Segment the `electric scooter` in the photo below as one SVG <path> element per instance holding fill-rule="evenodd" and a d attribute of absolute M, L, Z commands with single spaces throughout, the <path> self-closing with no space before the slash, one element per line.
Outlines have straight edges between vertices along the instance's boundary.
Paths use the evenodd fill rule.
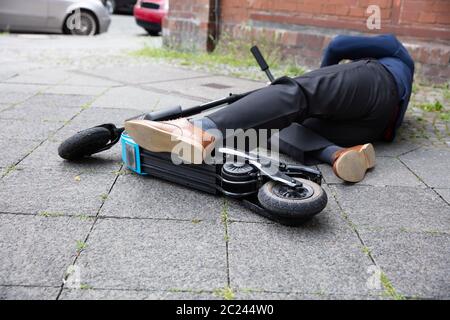
<path fill-rule="evenodd" d="M 159 178 L 207 193 L 240 199 L 242 204 L 256 213 L 269 219 L 290 226 L 298 226 L 323 210 L 327 203 L 327 195 L 321 186 L 322 176 L 320 172 L 314 169 L 299 165 L 290 165 L 260 154 L 224 147 L 215 150 L 216 154 L 214 159 L 222 160 L 199 164 L 174 164 L 171 153 L 159 153 L 146 150 L 135 143 L 123 128 L 118 128 L 112 124 L 104 124 L 79 132 L 65 141 L 59 146 L 58 153 L 62 158 L 70 161 L 78 159 L 107 150 L 120 141 L 122 148 L 122 160 L 128 169 L 140 175 Z M 231 94 L 227 97 L 184 110 L 179 106 L 167 108 L 162 110 L 143 114 L 132 118 L 156 121 L 163 121 L 175 119 L 182 117 L 191 117 L 207 110 L 228 105 L 254 92 Z M 250 49 L 258 63 L 272 83 L 274 78 L 264 58 L 256 46 Z"/>

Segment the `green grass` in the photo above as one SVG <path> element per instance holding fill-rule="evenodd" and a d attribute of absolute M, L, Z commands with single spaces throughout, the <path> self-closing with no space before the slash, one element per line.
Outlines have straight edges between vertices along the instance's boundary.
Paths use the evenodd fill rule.
<path fill-rule="evenodd" d="M 45 217 L 57 217 L 64 216 L 64 213 L 58 212 L 42 211 L 40 212 L 39 212 L 38 216 Z"/>
<path fill-rule="evenodd" d="M 84 214 L 80 214 L 76 215 L 76 217 L 77 218 L 82 221 L 86 221 L 94 219 L 92 218 L 94 217 Z"/>
<path fill-rule="evenodd" d="M 79 253 L 85 249 L 87 248 L 87 244 L 84 241 L 78 240 L 76 242 L 76 248 L 78 253 Z"/>
<path fill-rule="evenodd" d="M 440 112 L 439 118 L 444 121 L 448 121 L 446 122 L 450 121 L 450 112 L 442 112 L 441 114 Z"/>
<path fill-rule="evenodd" d="M 147 46 L 131 53 L 132 56 L 156 59 L 162 59 L 170 61 L 183 66 L 200 66 L 205 67 L 209 70 L 218 73 L 225 73 L 233 76 L 250 78 L 261 78 L 265 75 L 260 72 L 256 77 L 248 70 L 251 69 L 255 71 L 259 69 L 255 60 L 250 51 L 251 46 L 256 43 L 265 57 L 274 74 L 279 76 L 283 75 L 292 76 L 298 76 L 306 72 L 304 68 L 295 63 L 292 59 L 285 59 L 281 53 L 279 43 L 280 39 L 277 37 L 270 38 L 262 37 L 258 39 L 252 39 L 248 40 L 236 39 L 225 34 L 221 36 L 221 40 L 213 52 L 210 53 L 185 50 L 177 48 L 157 48 Z"/>
<path fill-rule="evenodd" d="M 371 252 L 370 248 L 369 248 L 365 246 L 362 247 L 362 252 L 368 256 L 371 256 Z"/>
<path fill-rule="evenodd" d="M 221 298 L 225 300 L 232 300 L 235 298 L 235 294 L 231 288 L 227 286 L 227 287 L 214 290 L 214 295 Z"/>
<path fill-rule="evenodd" d="M 396 291 L 392 284 L 386 275 L 387 274 L 381 273 L 380 279 L 385 291 L 385 295 L 395 300 L 405 300 L 405 297 Z"/>
<path fill-rule="evenodd" d="M 7 176 L 9 174 L 13 172 L 17 169 L 16 165 L 11 165 L 9 166 L 8 166 L 3 174 L 3 176 Z"/>
<path fill-rule="evenodd" d="M 427 112 L 439 112 L 443 111 L 444 108 L 441 102 L 437 100 L 436 99 L 434 103 L 423 103 L 418 105 L 419 108 Z"/>
<path fill-rule="evenodd" d="M 90 290 L 94 288 L 90 285 L 86 284 L 80 284 L 80 285 L 79 289 L 82 290 Z"/>
<path fill-rule="evenodd" d="M 443 92 L 443 96 L 445 100 L 450 101 L 450 90 L 449 88 L 445 88 Z"/>
<path fill-rule="evenodd" d="M 100 195 L 100 197 L 102 201 L 106 201 L 108 197 L 108 194 L 104 193 Z"/>
<path fill-rule="evenodd" d="M 129 170 L 125 169 L 121 169 L 119 170 L 113 171 L 114 174 L 118 176 L 131 174 L 131 172 Z"/>
<path fill-rule="evenodd" d="M 224 200 L 222 210 L 221 217 L 222 223 L 227 224 L 228 222 L 228 204 L 226 200 Z"/>
<path fill-rule="evenodd" d="M 250 67 L 255 66 L 255 61 L 249 57 L 245 57 L 241 59 L 231 54 L 222 54 L 214 52 L 212 53 L 200 53 L 174 50 L 162 48 L 145 47 L 132 53 L 134 56 L 160 59 L 177 60 L 180 64 L 185 66 L 196 65 L 215 66 L 219 64 L 232 66 L 233 67 Z"/>

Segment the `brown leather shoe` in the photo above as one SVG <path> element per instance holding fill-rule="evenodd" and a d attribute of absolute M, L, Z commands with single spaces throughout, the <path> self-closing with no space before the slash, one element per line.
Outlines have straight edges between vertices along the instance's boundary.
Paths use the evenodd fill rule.
<path fill-rule="evenodd" d="M 144 148 L 153 152 L 168 152 L 177 154 L 185 163 L 201 164 L 210 150 L 214 147 L 214 137 L 194 125 L 185 118 L 168 121 L 130 120 L 125 122 L 125 129 L 137 144 Z"/>
<path fill-rule="evenodd" d="M 344 181 L 356 183 L 363 179 L 367 170 L 374 167 L 376 162 L 375 151 L 373 145 L 369 143 L 369 144 L 360 145 L 338 151 L 333 156 L 334 160 L 333 165 L 333 170 L 336 175 Z"/>

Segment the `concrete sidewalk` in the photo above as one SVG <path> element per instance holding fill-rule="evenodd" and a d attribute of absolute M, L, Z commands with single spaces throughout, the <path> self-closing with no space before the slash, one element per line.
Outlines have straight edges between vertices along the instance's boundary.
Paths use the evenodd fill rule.
<path fill-rule="evenodd" d="M 299 228 L 288 228 L 263 219 L 231 200 L 200 193 L 160 180 L 133 175 L 122 167 L 119 146 L 84 162 L 68 164 L 57 156 L 57 147 L 62 141 L 79 130 L 107 122 L 122 123 L 124 119 L 142 112 L 179 104 L 187 107 L 235 92 L 241 92 L 260 87 L 261 83 L 136 60 L 123 53 L 124 49 L 139 48 L 145 40 L 156 46 L 159 40 L 115 33 L 91 39 L 76 39 L 60 36 L 32 36 L 0 35 L 0 299 L 85 299 L 89 298 L 180 299 L 218 298 L 293 299 L 450 298 L 450 153 L 447 136 L 442 137 L 431 125 L 418 123 L 413 112 L 407 115 L 405 127 L 396 143 L 376 145 L 378 166 L 358 185 L 345 185 L 335 177 L 328 166 L 319 166 L 325 177 L 324 187 L 330 199 L 327 208 L 313 220 Z"/>

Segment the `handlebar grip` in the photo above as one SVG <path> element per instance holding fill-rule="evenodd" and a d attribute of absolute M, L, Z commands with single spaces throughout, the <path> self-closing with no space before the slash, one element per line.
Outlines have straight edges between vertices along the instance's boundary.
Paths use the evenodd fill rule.
<path fill-rule="evenodd" d="M 252 53 L 260 67 L 262 71 L 265 71 L 269 69 L 269 67 L 267 63 L 262 54 L 257 46 L 254 46 L 250 49 Z"/>

